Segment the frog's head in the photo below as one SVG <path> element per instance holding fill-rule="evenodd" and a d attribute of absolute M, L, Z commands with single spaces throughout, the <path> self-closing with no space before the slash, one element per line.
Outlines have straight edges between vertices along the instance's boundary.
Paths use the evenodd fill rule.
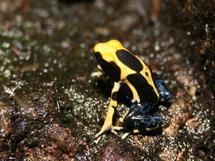
<path fill-rule="evenodd" d="M 102 43 L 97 43 L 94 47 L 94 53 L 98 54 L 99 53 L 104 61 L 109 62 L 114 61 L 115 63 L 116 56 L 116 54 L 115 56 L 117 50 L 125 49 L 123 45 L 117 40 L 112 40 Z"/>
<path fill-rule="evenodd" d="M 100 52 L 105 53 L 112 49 L 114 50 L 114 49 L 116 50 L 125 49 L 123 45 L 122 45 L 120 41 L 116 40 L 112 40 L 102 43 L 97 43 L 94 47 L 94 52 Z M 111 50 L 110 53 L 112 52 Z"/>
<path fill-rule="evenodd" d="M 131 106 L 127 115 L 125 116 L 124 121 L 124 126 L 130 129 L 139 129 L 141 131 L 148 131 L 153 130 L 160 127 L 162 124 L 162 118 L 158 116 L 153 116 L 146 114 L 145 114 L 142 112 L 143 110 L 141 105 L 137 104 Z"/>
<path fill-rule="evenodd" d="M 123 49 L 125 49 L 126 50 L 121 43 L 117 40 L 112 40 L 102 43 L 97 43 L 94 47 L 94 53 L 96 58 L 99 65 L 102 69 L 113 81 L 118 82 L 121 78 L 121 68 L 118 62 L 119 62 L 119 60 L 116 54 L 117 51 Z"/>

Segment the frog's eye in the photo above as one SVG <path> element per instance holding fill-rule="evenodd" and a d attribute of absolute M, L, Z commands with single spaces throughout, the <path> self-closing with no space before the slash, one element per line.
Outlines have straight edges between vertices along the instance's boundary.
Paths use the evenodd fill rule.
<path fill-rule="evenodd" d="M 143 66 L 139 60 L 133 55 L 127 51 L 122 49 L 121 50 L 117 50 L 116 54 L 119 60 L 124 64 L 133 70 L 139 72 L 143 70 Z"/>
<path fill-rule="evenodd" d="M 95 55 L 98 62 L 101 67 L 106 74 L 113 80 L 117 82 L 120 80 L 120 68 L 113 62 L 107 62 L 104 60 L 99 52 L 96 52 Z"/>

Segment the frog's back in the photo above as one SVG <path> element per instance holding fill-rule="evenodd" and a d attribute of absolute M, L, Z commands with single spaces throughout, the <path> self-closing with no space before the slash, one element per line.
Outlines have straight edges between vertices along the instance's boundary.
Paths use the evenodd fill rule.
<path fill-rule="evenodd" d="M 154 103 L 158 102 L 159 98 L 159 97 L 156 93 L 155 89 L 149 84 L 145 78 L 141 73 L 137 72 L 138 73 L 128 75 L 127 77 L 127 81 L 133 86 L 137 93 L 139 97 L 139 101 L 137 102 L 144 103 Z M 135 97 L 134 100 L 135 102 Z M 132 93 L 134 93 L 133 91 Z"/>
<path fill-rule="evenodd" d="M 159 95 L 154 83 L 150 69 L 148 67 L 141 59 L 134 55 L 123 46 L 119 41 L 115 40 L 110 40 L 110 41 L 103 43 L 99 43 L 95 45 L 94 49 L 97 60 L 99 64 L 107 75 L 114 81 L 117 82 L 122 82 L 128 85 L 130 92 L 128 92 L 133 94 L 133 101 L 149 103 L 153 103 L 158 101 L 159 97 Z"/>
<path fill-rule="evenodd" d="M 133 101 L 135 101 L 147 103 L 153 103 L 158 101 L 159 99 L 159 95 L 154 83 L 151 72 L 147 65 L 139 58 L 128 51 L 128 50 L 121 49 L 116 51 L 116 53 L 117 57 L 121 64 L 121 81 L 123 81 L 128 84 L 129 84 L 130 89 L 134 96 Z"/>

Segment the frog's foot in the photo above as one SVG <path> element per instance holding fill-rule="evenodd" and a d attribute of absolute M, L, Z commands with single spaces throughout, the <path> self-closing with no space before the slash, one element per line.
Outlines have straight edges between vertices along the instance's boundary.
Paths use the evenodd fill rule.
<path fill-rule="evenodd" d="M 117 130 L 118 131 L 123 129 L 123 127 L 118 126 L 114 126 L 110 125 L 112 126 L 103 126 L 99 133 L 98 132 L 95 136 L 95 138 L 97 138 L 107 131 L 111 131 L 112 133 L 117 134 Z"/>
<path fill-rule="evenodd" d="M 129 135 L 130 135 L 130 132 L 127 132 L 126 134 L 125 132 L 121 138 L 124 139 Z"/>
<path fill-rule="evenodd" d="M 111 131 L 111 133 L 117 134 L 117 131 L 121 130 L 124 128 L 119 126 L 113 126 L 111 125 L 107 126 L 109 125 L 104 125 L 100 131 L 100 132 L 95 135 L 96 140 L 93 142 L 98 143 L 101 138 L 102 134 L 103 134 L 107 131 Z"/>
<path fill-rule="evenodd" d="M 126 132 L 126 134 L 125 132 L 121 138 L 124 139 L 129 135 L 132 133 L 130 132 Z M 140 130 L 138 129 L 133 129 L 133 134 L 139 134 L 140 132 Z"/>

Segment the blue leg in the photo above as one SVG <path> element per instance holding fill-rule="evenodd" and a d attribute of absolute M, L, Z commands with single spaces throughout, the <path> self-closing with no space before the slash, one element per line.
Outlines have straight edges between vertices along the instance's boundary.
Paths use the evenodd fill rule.
<path fill-rule="evenodd" d="M 141 131 L 147 131 L 160 127 L 162 124 L 162 118 L 158 116 L 152 116 L 145 113 L 144 108 L 144 107 L 138 104 L 135 104 L 131 106 L 128 113 L 127 114 L 124 119 L 124 126 L 128 128 L 129 129 L 139 129 Z"/>
<path fill-rule="evenodd" d="M 157 74 L 153 73 L 153 78 L 155 82 L 155 84 L 161 97 L 161 101 L 164 102 L 169 102 L 173 97 L 169 90 L 168 89 L 164 81 L 163 80 L 158 78 Z"/>

